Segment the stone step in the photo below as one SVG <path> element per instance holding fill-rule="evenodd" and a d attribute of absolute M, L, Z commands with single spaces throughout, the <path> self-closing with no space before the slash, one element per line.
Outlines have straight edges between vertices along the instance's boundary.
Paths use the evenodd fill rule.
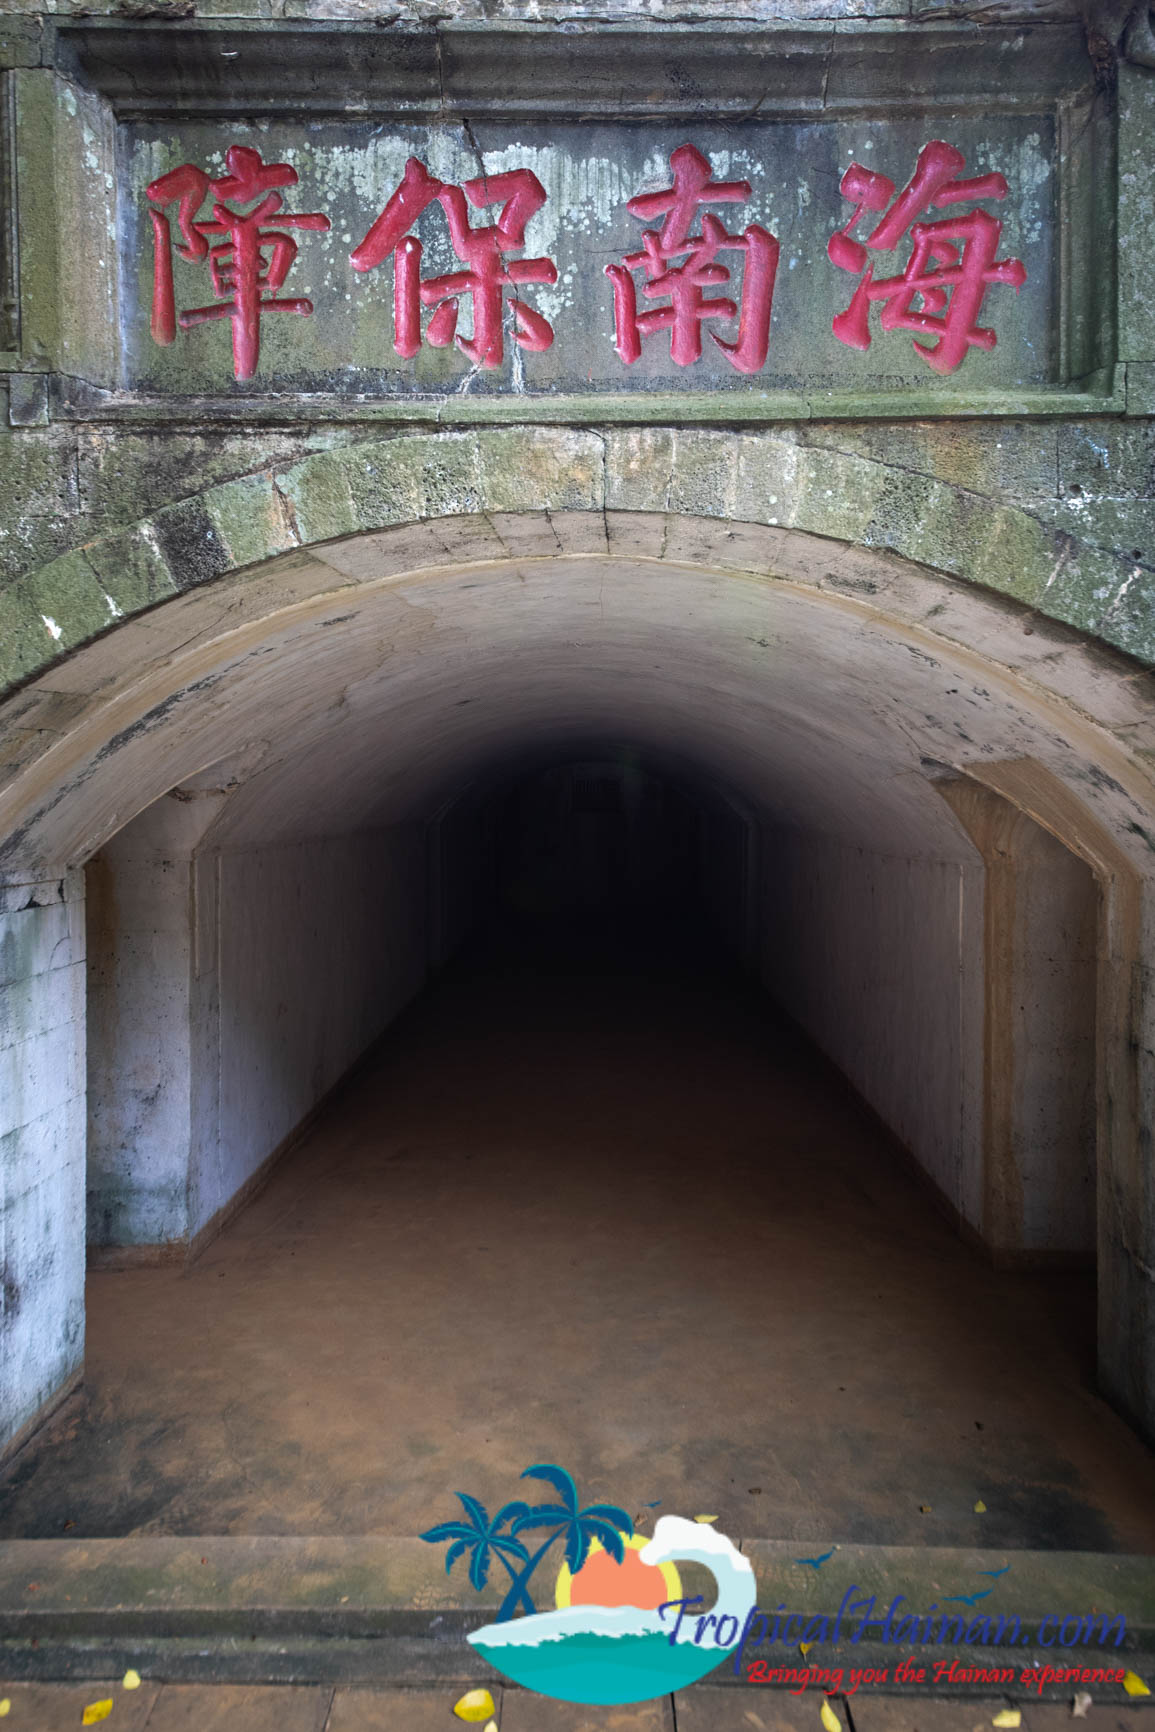
<path fill-rule="evenodd" d="M 487 1669 L 463 1638 L 492 1618 L 502 1590 L 497 1581 L 475 1595 L 459 1571 L 447 1578 L 440 1549 L 409 1537 L 214 1537 L 7 1541 L 0 1545 L 0 1675 L 32 1681 L 121 1677 L 130 1666 L 146 1677 L 191 1683 L 465 1685 Z M 894 1667 L 913 1653 L 923 1676 L 903 1680 L 903 1694 L 989 1695 L 989 1671 L 1012 1671 L 1016 1689 L 1000 1678 L 996 1693 L 1069 1700 L 1075 1686 L 1065 1678 L 1024 1686 L 1021 1675 L 1075 1667 L 1129 1668 L 1155 1681 L 1155 1559 L 1133 1555 L 1053 1552 L 998 1553 L 952 1548 L 841 1546 L 817 1570 L 798 1562 L 799 1543 L 753 1539 L 742 1543 L 756 1570 L 759 1607 L 795 1621 L 745 1654 L 771 1671 L 808 1665 L 828 1672 L 798 1699 L 814 1705 L 822 1688 L 849 1690 L 851 1669 L 885 1674 L 859 1684 L 853 1699 L 894 1688 Z M 959 1617 L 952 1641 L 923 1644 L 900 1621 L 911 1614 Z M 708 1686 L 786 1695 L 798 1680 L 773 1679 L 753 1687 L 727 1662 Z M 1089 1617 L 1111 1628 L 1107 1645 L 1084 1640 L 1076 1621 Z M 830 1621 L 803 1661 L 797 1644 L 822 1614 Z M 1121 1688 L 1095 1685 L 1092 1694 L 1124 1704 L 1132 1700 Z M 877 1623 L 854 1639 L 871 1595 Z M 833 1619 L 846 1606 L 837 1646 Z M 701 1591 L 687 1575 L 686 1592 Z"/>

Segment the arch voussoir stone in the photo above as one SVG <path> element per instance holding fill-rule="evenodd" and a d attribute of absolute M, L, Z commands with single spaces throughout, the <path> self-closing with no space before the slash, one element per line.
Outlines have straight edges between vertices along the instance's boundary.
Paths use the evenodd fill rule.
<path fill-rule="evenodd" d="M 1077 540 L 1019 506 L 858 453 L 809 444 L 797 429 L 738 434 L 726 430 L 615 427 L 602 430 L 516 426 L 393 435 L 354 442 L 211 487 L 61 555 L 0 594 L 0 691 L 24 683 L 83 645 L 160 603 L 301 549 L 318 548 L 341 539 L 416 525 L 517 516 L 521 529 L 498 538 L 505 557 L 526 550 L 524 518 L 572 516 L 568 551 L 614 550 L 627 519 L 703 518 L 783 532 L 795 531 L 852 549 L 887 552 L 935 573 L 973 583 L 1127 650 L 1141 649 L 1149 634 L 1130 565 L 1118 555 Z M 653 523 L 646 550 L 656 557 L 665 551 L 665 533 Z M 639 534 L 625 534 L 637 554 Z"/>

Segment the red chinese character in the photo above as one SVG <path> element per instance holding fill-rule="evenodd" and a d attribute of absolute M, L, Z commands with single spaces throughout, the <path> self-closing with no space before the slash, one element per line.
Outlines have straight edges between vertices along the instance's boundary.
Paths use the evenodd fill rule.
<path fill-rule="evenodd" d="M 330 219 L 320 214 L 294 215 L 284 213 L 282 197 L 273 188 L 297 185 L 298 173 L 286 163 L 265 164 L 257 150 L 237 145 L 226 150 L 227 174 L 215 180 L 188 163 L 151 182 L 145 193 L 154 206 L 178 205 L 177 220 L 182 240 L 175 249 L 187 261 L 209 261 L 212 286 L 219 303 L 176 314 L 170 224 L 162 209 L 150 210 L 154 236 L 153 338 L 163 346 L 173 343 L 177 331 L 217 319 L 231 318 L 235 375 L 238 380 L 253 377 L 259 358 L 260 318 L 267 310 L 311 315 L 313 302 L 304 298 L 277 298 L 299 249 L 284 228 L 328 231 Z M 198 220 L 197 214 L 212 192 L 212 217 Z M 233 209 L 228 204 L 255 204 L 247 213 Z M 211 248 L 208 236 L 229 237 Z M 277 227 L 264 226 L 276 217 Z"/>
<path fill-rule="evenodd" d="M 731 282 L 730 269 L 717 261 L 720 250 L 737 250 L 745 253 L 737 340 L 729 343 L 711 331 L 712 339 L 732 366 L 744 373 L 757 372 L 766 362 L 779 242 L 759 225 L 751 224 L 739 235 L 730 235 L 712 213 L 703 215 L 700 233 L 690 233 L 700 205 L 715 203 L 741 203 L 750 197 L 751 187 L 747 181 L 713 182 L 711 164 L 694 146 L 685 143 L 670 155 L 673 187 L 629 199 L 627 209 L 642 221 L 665 216 L 661 230 L 647 229 L 642 236 L 642 250 L 605 269 L 614 286 L 616 349 L 623 363 L 632 364 L 640 358 L 642 339 L 664 329 L 670 329 L 670 356 L 677 366 L 686 366 L 698 360 L 702 352 L 702 325 L 707 320 L 728 320 L 739 314 L 739 308 L 730 297 L 704 295 L 704 288 Z M 633 271 L 643 270 L 642 295 L 650 301 L 668 297 L 664 305 L 639 312 Z M 684 264 L 671 263 L 686 254 Z"/>
<path fill-rule="evenodd" d="M 435 306 L 425 334 L 430 345 L 444 347 L 454 342 L 474 364 L 496 369 L 503 362 L 502 299 L 505 286 L 532 283 L 556 284 L 558 272 L 550 258 L 518 259 L 507 256 L 524 248 L 526 223 L 546 201 L 546 193 L 532 171 L 523 169 L 469 181 L 461 187 L 440 182 L 415 158 L 408 159 L 402 182 L 351 257 L 354 269 L 367 272 L 394 254 L 394 349 L 402 357 L 413 357 L 421 347 L 421 307 Z M 421 281 L 422 243 L 407 231 L 434 200 L 443 207 L 456 257 L 470 268 Z M 550 348 L 555 334 L 547 320 L 516 296 L 509 297 L 519 346 L 537 352 Z M 476 209 L 504 201 L 496 224 L 473 228 L 468 221 L 466 198 Z M 460 299 L 464 294 L 472 297 L 473 337 L 456 336 Z"/>
<path fill-rule="evenodd" d="M 882 330 L 904 329 L 938 337 L 937 343 L 913 343 L 934 370 L 947 374 L 959 366 L 972 346 L 992 351 L 997 341 L 994 331 L 976 323 L 988 284 L 1001 281 L 1020 289 L 1027 276 L 1021 259 L 996 259 L 1003 224 L 980 209 L 931 223 L 915 221 L 921 209 L 1005 197 L 1008 189 L 1004 176 L 995 172 L 968 180 L 954 179 L 966 165 L 963 155 L 944 141 L 932 141 L 921 151 L 913 178 L 887 211 L 896 189 L 892 180 L 853 162 L 841 179 L 842 196 L 857 201 L 853 216 L 827 243 L 831 262 L 852 273 L 865 271 L 845 312 L 834 317 L 832 329 L 839 340 L 862 351 L 870 348 L 869 302 L 882 301 Z M 913 247 L 903 274 L 875 281 L 867 250 L 892 251 L 909 229 Z M 864 243 L 851 239 L 851 232 L 865 210 L 885 213 Z"/>

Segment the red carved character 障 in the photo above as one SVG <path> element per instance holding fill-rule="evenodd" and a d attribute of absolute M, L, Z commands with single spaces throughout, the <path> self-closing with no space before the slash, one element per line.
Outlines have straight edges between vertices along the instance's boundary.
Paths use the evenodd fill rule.
<path fill-rule="evenodd" d="M 156 179 L 147 188 L 154 239 L 152 335 L 160 345 L 172 344 L 177 331 L 222 318 L 231 319 L 235 378 L 250 379 L 258 368 L 261 319 L 267 311 L 311 315 L 313 302 L 305 298 L 279 296 L 299 247 L 285 229 L 328 231 L 330 219 L 318 213 L 295 215 L 285 211 L 278 188 L 296 185 L 298 173 L 287 163 L 265 164 L 258 150 L 235 144 L 226 151 L 226 174 L 215 180 L 193 164 L 185 164 Z M 174 242 L 167 208 L 175 203 L 180 237 L 174 250 L 188 262 L 208 262 L 215 303 L 177 313 L 173 269 Z M 209 196 L 212 201 L 212 216 L 202 219 L 198 214 Z"/>

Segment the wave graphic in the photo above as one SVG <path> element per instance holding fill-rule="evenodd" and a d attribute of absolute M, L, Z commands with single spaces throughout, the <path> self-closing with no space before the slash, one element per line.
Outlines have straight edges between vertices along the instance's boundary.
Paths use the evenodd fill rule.
<path fill-rule="evenodd" d="M 501 1673 L 526 1687 L 556 1699 L 589 1704 L 619 1704 L 644 1701 L 683 1688 L 707 1675 L 734 1649 L 740 1637 L 721 1644 L 713 1639 L 715 1626 L 705 1632 L 702 1644 L 695 1643 L 696 1615 L 683 1618 L 676 1640 L 671 1642 L 677 1614 L 661 1619 L 656 1612 L 630 1606 L 606 1607 L 579 1605 L 489 1625 L 467 1638 Z M 709 1567 L 717 1584 L 715 1618 L 732 1617 L 739 1633 L 757 1598 L 752 1568 L 724 1535 L 680 1517 L 664 1516 L 657 1522 L 654 1537 L 639 1554 L 643 1562 L 694 1561 Z"/>

